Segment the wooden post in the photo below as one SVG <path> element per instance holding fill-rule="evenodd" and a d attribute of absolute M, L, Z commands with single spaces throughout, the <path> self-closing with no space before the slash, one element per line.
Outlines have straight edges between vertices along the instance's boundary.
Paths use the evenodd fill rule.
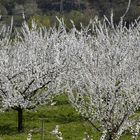
<path fill-rule="evenodd" d="M 45 132 L 44 134 L 45 130 L 45 129 L 44 125 L 45 127 L 44 122 L 47 118 L 39 118 L 41 121 L 41 140 L 44 140 L 45 136 Z"/>

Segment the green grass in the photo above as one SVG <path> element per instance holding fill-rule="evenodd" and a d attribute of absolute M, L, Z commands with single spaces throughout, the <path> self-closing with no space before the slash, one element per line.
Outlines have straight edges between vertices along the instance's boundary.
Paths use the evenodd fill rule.
<path fill-rule="evenodd" d="M 47 106 L 49 105 L 40 106 L 35 110 L 37 111 L 24 111 L 24 132 L 19 134 L 16 127 L 17 125 L 17 112 L 12 110 L 10 110 L 6 112 L 0 114 L 0 140 L 11 140 L 27 140 L 27 136 L 28 132 L 32 129 L 34 130 L 33 135 L 33 140 L 41 140 L 41 122 L 40 118 L 47 118 L 44 120 L 45 130 L 45 140 L 56 140 L 55 136 L 50 133 L 55 127 L 56 125 L 60 125 L 60 130 L 63 134 L 63 136 L 64 140 L 81 140 L 84 136 L 84 132 L 87 132 L 92 136 L 93 140 L 98 140 L 100 136 L 100 134 L 94 129 L 92 127 L 89 123 L 83 120 L 70 105 L 67 99 L 63 94 L 55 99 L 56 103 L 54 106 Z M 122 140 L 131 140 L 130 136 L 127 134 L 120 139 Z"/>

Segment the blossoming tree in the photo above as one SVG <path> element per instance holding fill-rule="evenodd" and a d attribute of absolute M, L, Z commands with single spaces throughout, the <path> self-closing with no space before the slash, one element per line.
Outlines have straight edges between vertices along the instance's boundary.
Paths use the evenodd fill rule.
<path fill-rule="evenodd" d="M 0 94 L 2 98 L 3 106 L 5 108 L 11 108 L 18 111 L 18 130 L 19 132 L 23 130 L 22 118 L 23 114 L 23 109 L 29 109 L 33 108 L 37 105 L 51 100 L 52 96 L 60 91 L 61 86 L 59 85 L 60 81 L 61 69 L 59 65 L 59 47 L 61 39 L 59 36 L 64 31 L 60 28 L 57 29 L 53 28 L 48 30 L 43 27 L 37 27 L 34 21 L 31 28 L 24 22 L 22 29 L 17 34 L 13 42 L 12 41 L 8 47 L 5 46 L 0 49 Z"/>
<path fill-rule="evenodd" d="M 140 91 L 139 87 L 140 83 L 140 54 L 140 34 L 139 30 L 140 28 L 140 24 L 137 22 L 133 24 L 128 28 L 124 25 L 122 25 L 122 20 L 118 26 L 115 26 L 112 21 L 110 23 L 108 19 L 106 19 L 102 22 L 95 19 L 88 28 L 78 31 L 76 29 L 73 37 L 75 41 L 74 45 L 68 48 L 70 62 L 69 65 L 71 70 L 67 74 L 68 80 L 67 84 L 68 90 L 68 95 L 70 100 L 72 104 L 80 114 L 92 124 L 98 131 L 102 132 L 101 140 L 110 140 L 119 139 L 123 132 L 131 126 L 135 120 L 131 117 L 139 107 Z M 98 127 L 96 125 L 98 121 Z"/>

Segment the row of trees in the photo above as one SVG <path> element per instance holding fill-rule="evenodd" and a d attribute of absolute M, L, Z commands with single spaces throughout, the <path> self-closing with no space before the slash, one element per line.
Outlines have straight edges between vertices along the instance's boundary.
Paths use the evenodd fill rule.
<path fill-rule="evenodd" d="M 0 34 L 1 34 L 0 59 L 0 94 L 2 99 L 3 109 L 11 108 L 18 111 L 18 131 L 22 131 L 22 113 L 23 109 L 30 109 L 35 107 L 39 104 L 50 102 L 55 95 L 61 92 L 66 92 L 72 105 L 72 106 L 102 134 L 100 140 L 110 140 L 119 139 L 122 134 L 127 130 L 134 128 L 134 132 L 133 135 L 136 140 L 139 130 L 139 118 L 134 117 L 135 113 L 139 109 L 140 105 L 139 99 L 140 99 L 140 52 L 140 23 L 138 20 L 133 23 L 127 28 L 122 19 L 118 25 L 113 25 L 113 15 L 111 15 L 111 19 L 109 21 L 105 16 L 104 21 L 100 21 L 97 17 L 89 23 L 89 25 L 85 27 L 81 26 L 81 30 L 77 30 L 73 22 L 71 21 L 73 28 L 67 31 L 63 20 L 59 20 L 59 26 L 48 29 L 44 27 L 38 27 L 33 20 L 30 28 L 26 22 L 24 22 L 21 29 L 17 31 L 15 37 L 10 38 L 11 36 L 12 29 L 2 26 Z"/>
<path fill-rule="evenodd" d="M 26 16 L 27 20 L 32 16 L 44 16 L 44 20 L 46 16 L 50 16 L 45 20 L 48 21 L 52 21 L 53 18 L 53 22 L 49 24 L 53 25 L 56 21 L 56 19 L 54 23 L 54 19 L 53 16 L 59 15 L 60 16 L 69 17 L 69 19 L 76 20 L 76 22 L 81 22 L 81 15 L 84 15 L 85 19 L 89 19 L 94 17 L 96 15 L 103 17 L 103 15 L 110 16 L 111 9 L 113 9 L 114 10 L 115 18 L 114 17 L 115 22 L 119 22 L 119 20 L 122 15 L 126 9 L 124 8 L 128 5 L 128 0 L 119 0 L 115 1 L 111 0 L 19 0 L 0 0 L 0 14 L 2 15 L 2 19 L 0 19 L 4 22 L 9 23 L 11 16 L 14 16 L 15 20 L 14 24 L 17 26 L 21 26 L 22 21 L 22 13 L 24 12 Z M 133 0 L 129 11 L 127 15 L 125 21 L 129 22 L 133 20 L 139 16 L 140 12 L 140 4 L 138 0 Z M 77 12 L 78 14 L 79 15 L 76 14 L 73 16 L 70 15 L 73 10 Z M 42 23 L 45 21 L 41 22 Z"/>

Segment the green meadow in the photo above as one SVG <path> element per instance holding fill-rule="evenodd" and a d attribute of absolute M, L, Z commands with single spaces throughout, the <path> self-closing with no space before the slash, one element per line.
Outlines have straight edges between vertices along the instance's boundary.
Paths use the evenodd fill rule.
<path fill-rule="evenodd" d="M 82 140 L 84 137 L 84 133 L 86 132 L 90 135 L 93 140 L 99 140 L 99 138 L 101 134 L 94 129 L 91 124 L 85 120 L 79 115 L 77 113 L 74 108 L 70 105 L 66 96 L 62 95 L 60 95 L 54 99 L 55 105 L 43 105 L 38 107 L 34 110 L 29 111 L 25 110 L 23 114 L 24 116 L 24 121 L 23 119 L 24 126 L 24 130 L 22 133 L 18 133 L 17 130 L 17 112 L 12 110 L 9 110 L 0 114 L 0 140 L 27 140 L 27 137 L 30 130 L 33 130 L 32 136 L 32 140 L 42 140 L 42 117 L 44 120 L 44 140 L 57 140 L 57 138 L 51 133 L 54 129 L 56 125 L 59 125 L 60 127 L 59 131 L 61 131 L 63 135 L 64 140 Z M 126 133 L 122 138 L 121 136 L 121 140 L 131 140 L 130 134 Z"/>

